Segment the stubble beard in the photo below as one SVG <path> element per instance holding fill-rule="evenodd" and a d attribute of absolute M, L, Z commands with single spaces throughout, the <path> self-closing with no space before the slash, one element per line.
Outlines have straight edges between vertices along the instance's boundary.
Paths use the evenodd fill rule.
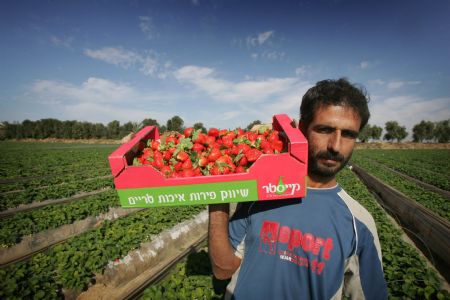
<path fill-rule="evenodd" d="M 334 153 L 330 151 L 320 151 L 315 153 L 314 149 L 309 149 L 308 158 L 308 168 L 309 174 L 325 179 L 331 179 L 335 177 L 337 173 L 343 169 L 350 159 L 352 154 L 351 153 L 346 157 L 339 153 Z M 338 162 L 338 165 L 334 166 L 328 166 L 324 164 L 319 162 L 319 159 L 329 159 Z"/>

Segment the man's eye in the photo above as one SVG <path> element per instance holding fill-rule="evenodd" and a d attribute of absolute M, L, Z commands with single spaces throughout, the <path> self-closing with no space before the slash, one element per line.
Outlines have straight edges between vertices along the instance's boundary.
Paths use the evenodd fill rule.
<path fill-rule="evenodd" d="M 354 131 L 343 131 L 342 134 L 342 136 L 346 138 L 355 139 L 357 138 L 359 133 Z"/>
<path fill-rule="evenodd" d="M 319 133 L 332 133 L 333 131 L 333 129 L 328 127 L 318 127 L 320 128 L 316 128 L 316 131 Z"/>

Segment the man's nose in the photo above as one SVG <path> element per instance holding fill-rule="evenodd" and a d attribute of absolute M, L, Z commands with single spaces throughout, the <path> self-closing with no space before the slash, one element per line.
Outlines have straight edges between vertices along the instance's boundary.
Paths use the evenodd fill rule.
<path fill-rule="evenodd" d="M 330 137 L 328 143 L 328 149 L 333 151 L 334 152 L 340 152 L 341 142 L 341 137 L 340 133 L 336 131 L 337 132 L 333 132 Z"/>

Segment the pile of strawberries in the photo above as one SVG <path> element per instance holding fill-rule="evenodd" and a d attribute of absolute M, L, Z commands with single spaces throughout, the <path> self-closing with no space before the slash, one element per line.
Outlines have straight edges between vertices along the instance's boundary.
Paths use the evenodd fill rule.
<path fill-rule="evenodd" d="M 159 140 L 148 140 L 146 144 L 141 145 L 142 150 L 134 160 L 133 165 L 150 165 L 157 169 L 167 178 L 217 175 L 246 172 L 249 167 L 263 154 L 274 154 L 286 151 L 285 144 L 278 131 L 271 129 L 267 126 L 262 126 L 256 131 L 246 131 L 239 129 L 232 130 L 211 128 L 206 134 L 192 128 L 186 128 L 183 135 L 177 132 L 164 133 Z"/>

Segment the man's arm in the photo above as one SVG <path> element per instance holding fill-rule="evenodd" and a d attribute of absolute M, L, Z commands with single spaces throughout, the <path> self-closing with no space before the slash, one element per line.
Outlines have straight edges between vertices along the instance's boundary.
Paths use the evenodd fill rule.
<path fill-rule="evenodd" d="M 388 299 L 388 294 L 387 285 L 384 276 L 381 259 L 381 252 L 379 249 L 379 244 L 378 237 L 375 230 L 375 236 L 372 235 L 366 227 L 365 229 L 359 231 L 359 237 L 357 254 L 350 262 L 346 271 L 346 282 L 344 285 L 344 295 L 354 299 L 362 298 L 370 300 Z"/>
<path fill-rule="evenodd" d="M 212 205 L 209 205 L 209 230 L 208 234 L 209 252 L 213 273 L 217 279 L 226 279 L 231 278 L 240 265 L 241 259 L 234 254 L 234 249 L 231 244 L 229 238 L 229 204 L 216 204 Z"/>

